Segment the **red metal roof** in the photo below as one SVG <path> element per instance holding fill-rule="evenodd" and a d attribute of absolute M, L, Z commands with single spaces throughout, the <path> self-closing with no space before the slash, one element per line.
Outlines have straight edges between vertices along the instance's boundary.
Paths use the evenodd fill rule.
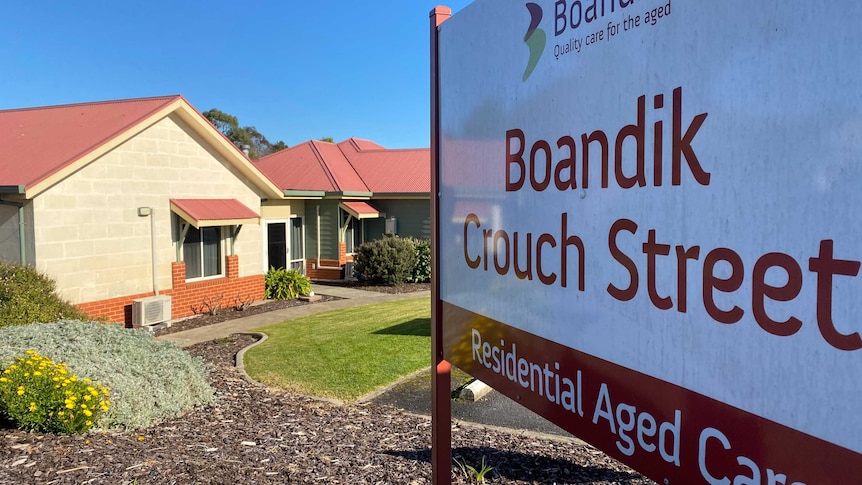
<path fill-rule="evenodd" d="M 258 223 L 260 216 L 254 211 L 246 206 L 236 199 L 170 199 L 171 209 L 181 217 L 196 227 L 230 225 L 246 223 Z"/>
<path fill-rule="evenodd" d="M 333 178 L 338 191 L 344 192 L 348 191 L 357 192 L 365 192 L 369 191 L 360 174 L 358 174 L 355 168 L 342 150 L 335 144 L 325 142 L 316 141 L 312 142 L 317 149 L 327 169 Z"/>
<path fill-rule="evenodd" d="M 312 142 L 306 142 L 299 145 L 293 146 L 257 160 L 254 165 L 269 178 L 282 190 L 303 190 L 336 191 L 337 187 L 326 166 Z"/>
<path fill-rule="evenodd" d="M 342 201 L 339 205 L 357 219 L 372 218 L 379 218 L 380 212 L 369 204 L 365 202 L 357 201 Z"/>
<path fill-rule="evenodd" d="M 181 98 L 177 95 L 170 96 L 7 110 L 0 110 L 0 185 L 29 187 L 43 180 L 111 140 L 164 107 Z"/>
<path fill-rule="evenodd" d="M 362 151 L 355 154 L 350 157 L 351 162 L 356 171 L 361 175 L 369 190 L 374 193 L 430 193 L 430 149 L 410 149 L 390 150 L 382 149 L 370 151 Z"/>
<path fill-rule="evenodd" d="M 404 193 L 426 194 L 430 192 L 430 151 L 426 149 L 406 149 L 390 150 L 370 141 L 351 138 L 336 144 L 318 141 L 309 141 L 262 158 L 256 162 L 256 166 L 283 190 L 341 192 Z"/>

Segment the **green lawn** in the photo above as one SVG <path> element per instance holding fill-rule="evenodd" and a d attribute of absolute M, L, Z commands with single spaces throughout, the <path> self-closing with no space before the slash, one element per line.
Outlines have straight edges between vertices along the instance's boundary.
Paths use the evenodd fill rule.
<path fill-rule="evenodd" d="M 332 311 L 255 329 L 267 333 L 270 339 L 246 352 L 244 362 L 246 370 L 252 378 L 267 385 L 310 395 L 348 400 L 353 400 L 411 373 L 430 365 L 430 298 L 419 298 Z"/>

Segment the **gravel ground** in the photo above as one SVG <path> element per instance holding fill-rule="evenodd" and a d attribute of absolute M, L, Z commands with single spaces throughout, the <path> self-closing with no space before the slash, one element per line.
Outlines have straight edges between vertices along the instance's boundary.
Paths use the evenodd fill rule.
<path fill-rule="evenodd" d="M 187 349 L 210 364 L 210 378 L 217 395 L 215 402 L 143 430 L 64 436 L 27 433 L 0 426 L 0 484 L 60 483 L 65 484 L 267 484 L 300 483 L 349 484 L 428 484 L 431 479 L 430 451 L 431 425 L 429 418 L 410 415 L 392 407 L 370 404 L 336 404 L 265 388 L 243 380 L 234 367 L 235 353 L 255 340 L 251 335 L 236 335 L 228 339 L 198 344 Z M 489 484 L 649 484 L 653 483 L 592 447 L 570 440 L 524 435 L 519 433 L 453 424 L 453 457 L 476 467 L 483 460 L 494 469 L 485 477 Z M 456 484 L 474 483 L 456 466 L 452 467 L 452 481 Z"/>

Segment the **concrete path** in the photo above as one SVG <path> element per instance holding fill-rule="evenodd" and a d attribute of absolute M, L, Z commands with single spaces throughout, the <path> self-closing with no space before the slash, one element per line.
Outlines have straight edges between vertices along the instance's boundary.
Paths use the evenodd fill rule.
<path fill-rule="evenodd" d="M 245 332 L 258 327 L 332 310 L 391 301 L 430 297 L 430 291 L 415 292 L 398 294 L 390 294 L 315 283 L 313 287 L 315 294 L 334 296 L 343 299 L 324 302 L 312 303 L 259 314 L 162 336 L 156 339 L 175 341 L 184 347 L 216 339 L 227 337 L 234 333 Z"/>

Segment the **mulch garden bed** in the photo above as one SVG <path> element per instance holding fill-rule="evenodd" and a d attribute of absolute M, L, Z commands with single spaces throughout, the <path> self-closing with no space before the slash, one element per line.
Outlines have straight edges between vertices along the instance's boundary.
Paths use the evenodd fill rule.
<path fill-rule="evenodd" d="M 188 351 L 210 364 L 210 378 L 216 393 L 216 401 L 144 430 L 59 436 L 0 428 L 0 484 L 48 483 L 103 484 L 225 484 L 244 483 L 267 484 L 302 483 L 348 484 L 429 484 L 431 479 L 430 451 L 431 425 L 429 418 L 410 415 L 392 407 L 369 404 L 337 404 L 262 387 L 244 380 L 233 367 L 236 352 L 255 341 L 255 336 L 235 335 L 228 338 L 188 347 Z M 470 426 L 452 424 L 453 456 L 476 467 L 483 460 L 494 468 L 486 477 L 490 484 L 649 484 L 653 483 L 595 449 L 574 440 L 548 438 Z M 474 483 L 453 466 L 453 484 Z"/>

